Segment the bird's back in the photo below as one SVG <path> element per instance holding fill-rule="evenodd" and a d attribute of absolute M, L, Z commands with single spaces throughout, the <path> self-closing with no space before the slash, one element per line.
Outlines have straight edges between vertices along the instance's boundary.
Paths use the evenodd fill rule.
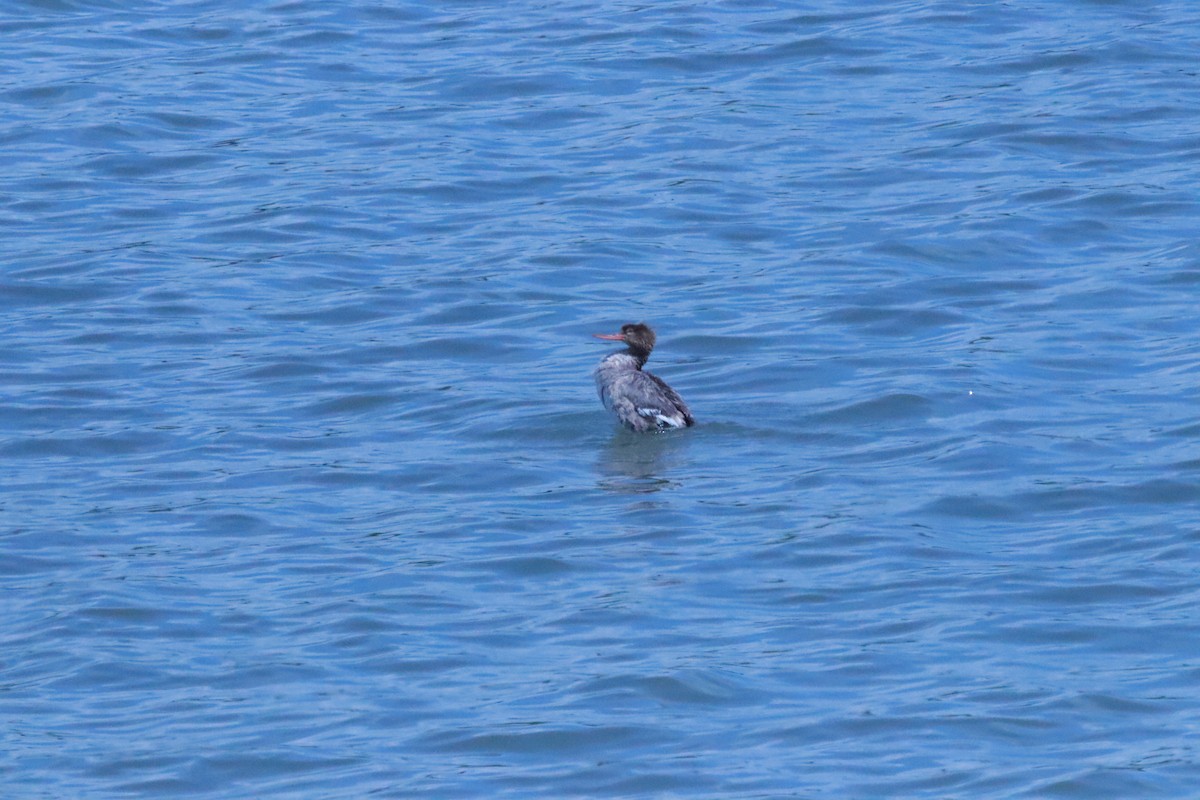
<path fill-rule="evenodd" d="M 605 407 L 614 413 L 623 424 L 636 431 L 693 426 L 694 420 L 689 409 L 678 393 L 657 376 L 640 369 L 636 359 L 625 353 L 614 353 L 603 360 L 595 372 L 598 393 Z"/>

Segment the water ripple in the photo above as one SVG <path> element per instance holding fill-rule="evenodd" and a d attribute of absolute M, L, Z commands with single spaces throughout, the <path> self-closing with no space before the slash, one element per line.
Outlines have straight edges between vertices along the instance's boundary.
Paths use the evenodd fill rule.
<path fill-rule="evenodd" d="M 3 458 L 3 773 L 13 797 L 188 793 L 198 797 L 343 796 L 1182 797 L 1197 784 L 1194 692 L 1197 379 L 1194 14 L 1185 4 L 951 8 L 884 3 L 794 10 L 743 5 L 541 6 L 315 4 L 124 7 L 62 0 L 35 3 L 39 15 L 5 12 L 2 220 L 10 248 L 0 279 L 0 454 Z M 650 366 L 686 396 L 700 424 L 676 435 L 641 437 L 618 431 L 595 397 L 589 370 L 611 348 L 588 335 L 643 318 L 660 333 Z"/>

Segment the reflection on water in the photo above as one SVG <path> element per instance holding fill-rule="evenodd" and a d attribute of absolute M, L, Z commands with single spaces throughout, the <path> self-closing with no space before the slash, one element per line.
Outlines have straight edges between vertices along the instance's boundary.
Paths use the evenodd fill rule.
<path fill-rule="evenodd" d="M 692 429 L 642 434 L 619 428 L 599 452 L 596 462 L 599 486 L 607 491 L 625 494 L 650 494 L 670 488 L 678 484 L 671 476 L 684 454 L 689 436 L 695 433 Z"/>

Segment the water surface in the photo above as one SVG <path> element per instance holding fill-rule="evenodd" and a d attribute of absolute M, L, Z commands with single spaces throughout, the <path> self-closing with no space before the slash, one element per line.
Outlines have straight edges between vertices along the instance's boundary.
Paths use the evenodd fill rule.
<path fill-rule="evenodd" d="M 1197 205 L 1200 18 L 1186 3 L 898 3 L 539 4 L 108 3 L 26 2 L 0 14 L 0 229 L 8 246 L 0 275 L 0 764 L 7 797 L 677 797 L 1180 798 L 1200 784 L 1196 747 L 1200 457 Z M 611 348 L 588 335 L 644 319 L 660 333 L 651 367 L 688 398 L 697 428 L 641 438 L 617 429 L 595 398 L 589 370 Z"/>

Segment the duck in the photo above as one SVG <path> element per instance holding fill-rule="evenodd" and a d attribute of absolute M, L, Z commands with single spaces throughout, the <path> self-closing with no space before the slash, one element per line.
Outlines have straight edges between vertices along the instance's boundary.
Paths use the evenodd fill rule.
<path fill-rule="evenodd" d="M 622 342 L 627 347 L 604 357 L 593 372 L 599 396 L 605 408 L 614 414 L 622 425 L 636 432 L 654 432 L 693 426 L 695 421 L 688 406 L 677 392 L 659 377 L 643 369 L 656 343 L 656 333 L 646 323 L 629 323 L 621 326 L 619 334 L 592 334 L 597 339 Z"/>

